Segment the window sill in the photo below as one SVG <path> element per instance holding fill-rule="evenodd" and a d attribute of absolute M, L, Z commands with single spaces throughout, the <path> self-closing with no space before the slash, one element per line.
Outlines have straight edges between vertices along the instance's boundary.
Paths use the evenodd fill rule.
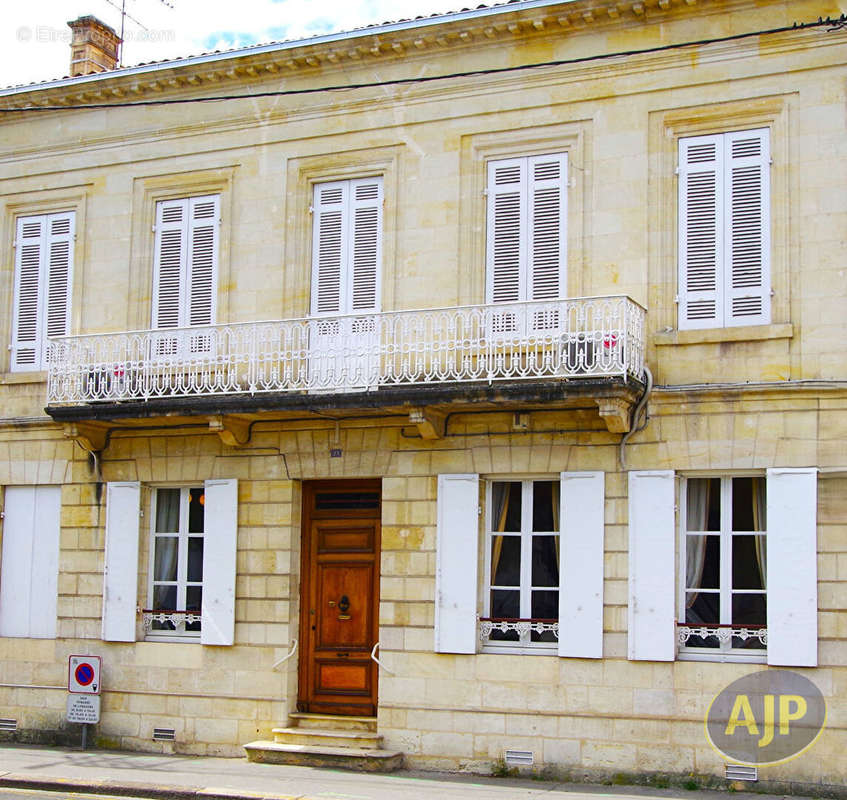
<path fill-rule="evenodd" d="M 557 647 L 543 646 L 523 646 L 519 645 L 513 646 L 501 645 L 497 646 L 489 645 L 484 645 L 480 652 L 484 655 L 527 655 L 558 656 L 558 651 Z"/>
<path fill-rule="evenodd" d="M 47 382 L 47 371 L 33 371 L 31 372 L 7 372 L 0 375 L 0 384 L 5 385 L 30 384 Z"/>
<path fill-rule="evenodd" d="M 159 634 L 161 635 L 149 634 L 144 637 L 144 642 L 165 642 L 188 643 L 201 643 L 201 639 L 199 634 L 194 636 Z"/>
<path fill-rule="evenodd" d="M 724 328 L 707 328 L 703 329 L 662 331 L 654 333 L 653 342 L 658 347 L 664 346 L 685 345 L 731 342 L 740 342 L 782 339 L 791 339 L 794 334 L 792 323 L 778 323 L 776 324 L 744 326 Z"/>
<path fill-rule="evenodd" d="M 713 663 L 736 663 L 767 664 L 767 655 L 766 651 L 760 651 L 754 654 L 735 653 L 703 652 L 693 652 L 680 650 L 677 655 L 677 660 L 682 661 L 715 662 Z"/>

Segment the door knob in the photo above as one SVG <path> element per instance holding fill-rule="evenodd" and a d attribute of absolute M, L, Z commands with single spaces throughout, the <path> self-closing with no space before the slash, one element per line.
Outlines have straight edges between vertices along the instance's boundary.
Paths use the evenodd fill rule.
<path fill-rule="evenodd" d="M 342 595 L 339 601 L 338 606 L 339 610 L 342 614 L 346 614 L 350 607 L 349 599 L 347 595 Z"/>

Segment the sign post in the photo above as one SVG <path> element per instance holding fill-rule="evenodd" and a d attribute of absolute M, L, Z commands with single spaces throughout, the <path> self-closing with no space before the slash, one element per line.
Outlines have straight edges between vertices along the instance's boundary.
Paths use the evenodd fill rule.
<path fill-rule="evenodd" d="M 67 699 L 66 718 L 68 722 L 82 724 L 82 748 L 86 750 L 87 742 L 87 725 L 100 722 L 101 656 L 71 655 L 69 659 L 68 678 L 68 690 L 69 694 Z"/>

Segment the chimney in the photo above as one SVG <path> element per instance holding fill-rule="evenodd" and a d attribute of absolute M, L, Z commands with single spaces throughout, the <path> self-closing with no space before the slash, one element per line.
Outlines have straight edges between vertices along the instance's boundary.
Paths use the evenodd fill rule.
<path fill-rule="evenodd" d="M 118 63 L 118 50 L 122 40 L 113 29 L 93 16 L 87 15 L 67 23 L 72 30 L 70 73 L 71 77 L 107 71 L 115 68 Z"/>

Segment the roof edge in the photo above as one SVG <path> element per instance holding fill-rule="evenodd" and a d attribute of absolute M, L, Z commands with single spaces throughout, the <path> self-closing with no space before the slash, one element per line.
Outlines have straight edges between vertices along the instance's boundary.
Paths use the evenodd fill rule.
<path fill-rule="evenodd" d="M 107 79 L 152 73 L 187 66 L 196 66 L 224 61 L 245 56 L 287 51 L 307 46 L 330 44 L 365 37 L 430 27 L 441 24 L 498 15 L 510 12 L 565 4 L 574 0 L 508 0 L 497 5 L 457 12 L 450 12 L 413 20 L 369 26 L 362 28 L 311 37 L 185 57 L 131 67 L 124 67 L 88 75 L 62 78 L 0 89 L 0 97 L 7 97 L 58 88 L 66 88 L 100 82 Z"/>

